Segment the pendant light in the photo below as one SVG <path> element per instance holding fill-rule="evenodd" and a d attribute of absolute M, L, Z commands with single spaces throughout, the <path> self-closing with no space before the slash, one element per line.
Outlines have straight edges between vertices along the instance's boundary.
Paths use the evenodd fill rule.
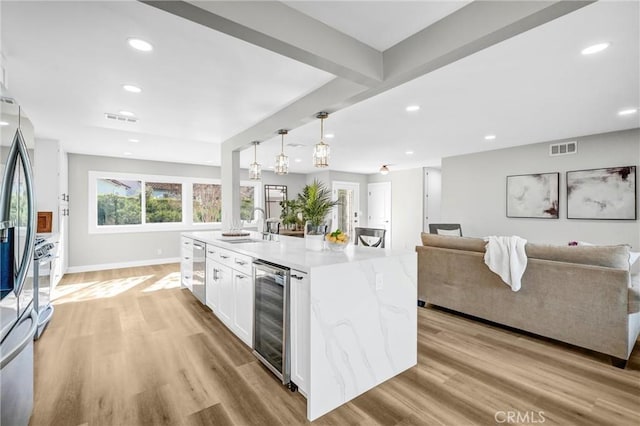
<path fill-rule="evenodd" d="M 275 173 L 279 175 L 283 175 L 288 174 L 289 160 L 288 156 L 284 155 L 284 135 L 288 134 L 288 131 L 284 129 L 280 129 L 277 133 L 281 135 L 281 152 L 276 158 Z"/>
<path fill-rule="evenodd" d="M 328 167 L 328 163 L 330 152 L 330 146 L 324 143 L 324 139 L 323 120 L 328 117 L 328 112 L 319 112 L 316 117 L 320 119 L 321 123 L 321 127 L 320 142 L 315 145 L 313 155 L 313 161 L 315 167 L 323 168 Z"/>
<path fill-rule="evenodd" d="M 250 164 L 249 169 L 249 176 L 250 180 L 261 180 L 261 166 L 257 161 L 257 147 L 260 143 L 259 141 L 255 141 L 251 143 L 254 145 L 254 162 Z"/>

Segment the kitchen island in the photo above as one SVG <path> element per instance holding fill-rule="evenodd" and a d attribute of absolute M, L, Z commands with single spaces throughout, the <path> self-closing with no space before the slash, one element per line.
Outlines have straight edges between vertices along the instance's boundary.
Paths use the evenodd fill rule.
<path fill-rule="evenodd" d="M 417 265 L 415 252 L 388 250 L 350 245 L 342 252 L 323 251 L 319 252 L 305 250 L 304 239 L 275 235 L 273 240 L 263 240 L 262 234 L 254 233 L 244 237 L 223 237 L 220 231 L 183 233 L 183 244 L 189 245 L 190 241 L 198 241 L 206 244 L 207 252 L 224 251 L 223 259 L 235 256 L 239 276 L 249 259 L 265 261 L 291 269 L 291 301 L 291 379 L 307 399 L 307 418 L 313 420 L 411 367 L 417 364 Z M 251 280 L 241 279 L 239 285 L 241 297 L 235 313 L 228 314 L 222 310 L 223 298 L 207 294 L 207 304 L 247 345 L 251 343 L 251 330 L 246 330 L 253 319 L 253 305 L 245 295 L 253 293 Z M 231 317 L 238 317 L 235 323 Z"/>

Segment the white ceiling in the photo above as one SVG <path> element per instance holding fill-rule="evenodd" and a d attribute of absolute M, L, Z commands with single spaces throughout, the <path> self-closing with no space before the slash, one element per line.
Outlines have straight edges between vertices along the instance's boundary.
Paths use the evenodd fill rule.
<path fill-rule="evenodd" d="M 10 91 L 23 104 L 35 125 L 37 136 L 61 140 L 69 152 L 115 156 L 129 152 L 133 158 L 219 165 L 221 142 L 273 114 L 334 78 L 331 74 L 137 2 L 1 2 L 1 49 L 7 59 Z M 366 100 L 331 114 L 325 122 L 326 132 L 337 135 L 332 141 L 331 169 L 372 174 L 385 162 L 397 169 L 437 164 L 446 156 L 595 133 L 640 127 L 639 115 L 618 117 L 617 110 L 640 105 L 640 11 L 638 2 L 607 2 L 590 5 Z M 286 2 L 290 6 L 381 51 L 463 6 L 465 2 Z M 291 131 L 284 143 L 305 143 L 306 148 L 284 148 L 291 157 L 291 172 L 315 172 L 311 164 L 311 147 L 319 138 L 319 122 L 313 121 Z M 259 146 L 259 161 L 267 168 L 281 148 L 278 136 Z M 140 118 L 139 124 L 121 124 L 105 120 L 103 113 L 133 110 Z M 152 41 L 156 50 L 146 54 L 133 51 L 125 43 L 133 35 Z M 580 56 L 580 49 L 601 40 L 611 41 L 611 47 L 596 56 Z M 142 86 L 142 94 L 129 94 L 120 88 L 125 82 Z M 242 152 L 241 165 L 245 167 L 252 161 L 253 149 Z M 421 104 L 420 112 L 406 113 L 406 105 Z M 498 135 L 492 143 L 482 139 L 488 132 Z M 403 153 L 413 149 L 412 157 Z"/>
<path fill-rule="evenodd" d="M 452 0 L 448 1 L 287 1 L 283 3 L 380 51 L 384 51 L 408 37 L 468 4 L 471 0 Z"/>

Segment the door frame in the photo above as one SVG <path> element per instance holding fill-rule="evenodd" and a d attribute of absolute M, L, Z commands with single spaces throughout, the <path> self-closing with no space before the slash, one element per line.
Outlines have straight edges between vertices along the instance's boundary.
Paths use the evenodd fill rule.
<path fill-rule="evenodd" d="M 370 203 L 371 203 L 370 199 L 371 195 L 370 195 L 372 187 L 384 187 L 388 188 L 388 200 L 389 210 L 388 225 L 389 226 L 385 227 L 386 231 L 385 240 L 385 247 L 391 248 L 391 244 L 392 224 L 392 185 L 391 181 L 386 181 L 382 182 L 372 182 L 367 184 L 367 220 L 367 226 L 371 227 L 371 223 L 369 221 L 372 211 Z"/>
<path fill-rule="evenodd" d="M 337 190 L 342 189 L 350 189 L 354 191 L 354 212 L 357 212 L 357 216 L 356 218 L 352 217 L 351 220 L 352 220 L 353 228 L 357 226 L 361 226 L 361 219 L 362 213 L 360 205 L 360 183 L 352 181 L 332 181 L 332 199 L 337 201 Z M 337 206 L 332 209 L 331 215 L 334 229 L 337 225 Z M 353 220 L 357 218 L 357 223 Z"/>

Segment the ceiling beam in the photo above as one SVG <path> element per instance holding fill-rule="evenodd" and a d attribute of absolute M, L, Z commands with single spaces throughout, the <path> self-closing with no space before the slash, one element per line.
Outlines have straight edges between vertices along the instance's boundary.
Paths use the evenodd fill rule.
<path fill-rule="evenodd" d="M 510 38 L 595 2 L 595 0 L 517 1 L 475 1 L 381 53 L 360 42 L 278 2 L 268 1 L 217 1 L 213 2 L 157 1 L 140 0 L 146 3 L 184 18 L 334 74 L 337 78 L 249 128 L 223 142 L 223 147 L 228 150 L 237 150 L 249 147 L 251 141 L 270 139 L 279 128 L 295 129 L 315 118 L 315 114 L 321 111 L 334 112 L 374 96 Z"/>
<path fill-rule="evenodd" d="M 345 104 L 345 100 L 351 98 L 368 89 L 351 81 L 340 78 L 335 78 L 309 94 L 302 97 L 251 127 L 224 141 L 223 145 L 225 149 L 240 150 L 250 147 L 252 141 L 262 141 L 272 138 L 279 129 L 292 129 L 316 119 L 317 112 L 325 111 L 330 113 L 344 108 L 351 104 Z"/>
<path fill-rule="evenodd" d="M 381 52 L 296 10 L 276 1 L 180 1 L 140 0 L 144 3 L 231 36 L 330 73 L 337 76 L 365 86 L 375 86 L 381 82 L 383 74 L 382 57 Z"/>
<path fill-rule="evenodd" d="M 383 52 L 384 72 L 384 87 L 391 88 L 437 69 L 543 24 L 595 2 L 595 0 L 586 1 L 565 0 L 561 1 L 475 1 L 397 44 Z"/>

